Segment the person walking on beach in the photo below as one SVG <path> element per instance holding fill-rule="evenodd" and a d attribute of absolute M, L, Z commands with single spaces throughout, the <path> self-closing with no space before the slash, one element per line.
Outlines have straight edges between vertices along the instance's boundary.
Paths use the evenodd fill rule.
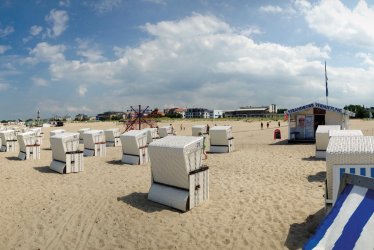
<path fill-rule="evenodd" d="M 206 148 L 205 138 L 202 133 L 203 132 L 201 132 L 200 131 L 198 135 L 203 137 L 203 153 L 205 158 L 204 159 L 205 161 L 208 157 L 206 151 L 205 152 Z"/>
<path fill-rule="evenodd" d="M 261 122 L 261 131 L 263 128 L 263 122 Z"/>
<path fill-rule="evenodd" d="M 278 121 L 278 127 L 280 127 L 280 121 Z"/>
<path fill-rule="evenodd" d="M 171 133 L 174 134 L 175 131 L 173 126 L 172 125 L 171 123 L 170 125 L 171 129 Z"/>
<path fill-rule="evenodd" d="M 207 124 L 207 134 L 209 134 L 209 130 L 210 128 L 209 124 Z"/>
<path fill-rule="evenodd" d="M 267 122 L 267 128 L 269 128 L 269 122 Z"/>
<path fill-rule="evenodd" d="M 181 123 L 180 128 L 181 132 L 183 129 L 183 125 Z"/>

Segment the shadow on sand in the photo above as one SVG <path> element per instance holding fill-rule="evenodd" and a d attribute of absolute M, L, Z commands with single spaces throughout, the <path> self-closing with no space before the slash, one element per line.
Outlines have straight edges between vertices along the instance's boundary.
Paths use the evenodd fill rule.
<path fill-rule="evenodd" d="M 11 156 L 13 157 L 5 157 L 9 160 L 16 161 L 20 161 L 22 160 L 17 157 Z"/>
<path fill-rule="evenodd" d="M 147 198 L 148 193 L 141 193 L 135 192 L 125 196 L 119 197 L 118 196 L 117 201 L 121 201 L 133 207 L 148 213 L 159 212 L 157 211 L 168 210 L 178 212 L 180 212 L 179 211 L 169 207 L 150 201 Z"/>
<path fill-rule="evenodd" d="M 289 144 L 287 139 L 283 140 L 276 141 L 273 143 L 268 144 L 270 145 L 288 145 Z"/>
<path fill-rule="evenodd" d="M 49 168 L 49 166 L 43 166 L 41 167 L 34 167 L 34 169 L 42 173 L 61 174 L 59 173 L 54 171 Z"/>
<path fill-rule="evenodd" d="M 127 165 L 120 160 L 110 160 L 112 161 L 107 161 L 108 164 L 115 165 Z"/>
<path fill-rule="evenodd" d="M 301 249 L 303 246 L 307 241 L 315 232 L 318 226 L 324 217 L 325 215 L 325 210 L 326 209 L 322 208 L 314 214 L 310 215 L 306 218 L 305 222 L 299 224 L 295 223 L 290 226 L 289 232 L 287 238 L 285 242 L 285 246 L 289 249 Z"/>
<path fill-rule="evenodd" d="M 310 157 L 305 157 L 301 159 L 304 161 L 325 161 L 325 159 L 321 158 L 317 158 L 314 156 L 308 156 Z"/>
<path fill-rule="evenodd" d="M 309 182 L 324 182 L 326 178 L 326 171 L 321 171 L 319 172 L 314 175 L 309 175 L 307 178 Z"/>

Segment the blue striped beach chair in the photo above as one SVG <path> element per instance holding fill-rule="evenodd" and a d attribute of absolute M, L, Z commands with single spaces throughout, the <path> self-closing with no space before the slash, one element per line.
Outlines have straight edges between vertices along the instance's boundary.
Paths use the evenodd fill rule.
<path fill-rule="evenodd" d="M 312 249 L 374 249 L 374 179 L 362 176 L 349 174 L 344 173 L 340 182 L 339 195 L 331 211 L 324 219 L 315 233 L 304 246 L 303 249 L 307 250 Z"/>

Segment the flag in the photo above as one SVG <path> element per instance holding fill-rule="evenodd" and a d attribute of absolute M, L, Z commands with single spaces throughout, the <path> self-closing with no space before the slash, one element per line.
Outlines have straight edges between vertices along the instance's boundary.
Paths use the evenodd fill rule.
<path fill-rule="evenodd" d="M 326 60 L 325 62 L 325 77 L 326 91 L 326 99 L 328 96 L 328 80 L 326 66 Z"/>

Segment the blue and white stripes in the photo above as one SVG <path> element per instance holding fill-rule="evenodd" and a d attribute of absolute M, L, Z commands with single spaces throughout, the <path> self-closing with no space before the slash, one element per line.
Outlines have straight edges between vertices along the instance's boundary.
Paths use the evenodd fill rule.
<path fill-rule="evenodd" d="M 374 190 L 358 186 L 347 185 L 337 200 L 331 211 L 326 217 L 317 230 L 316 234 L 305 244 L 304 249 L 374 249 Z"/>

